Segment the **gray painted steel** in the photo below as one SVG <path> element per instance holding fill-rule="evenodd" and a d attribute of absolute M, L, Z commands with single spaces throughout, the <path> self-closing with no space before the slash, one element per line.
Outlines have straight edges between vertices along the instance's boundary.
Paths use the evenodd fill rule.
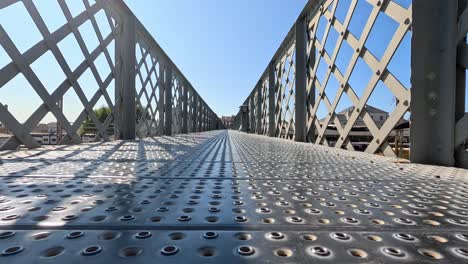
<path fill-rule="evenodd" d="M 291 78 L 301 73 L 302 65 L 297 73 L 291 76 L 296 69 L 298 61 L 302 64 L 305 59 L 307 65 L 306 100 L 306 133 L 309 142 L 351 150 L 356 150 L 350 137 L 352 130 L 357 126 L 362 126 L 367 129 L 372 140 L 365 151 L 395 157 L 394 141 L 395 133 L 394 128 L 404 122 L 403 118 L 408 118 L 411 102 L 410 87 L 393 72 L 390 66 L 393 57 L 405 46 L 400 44 L 412 35 L 412 5 L 407 6 L 393 1 L 366 1 L 369 12 L 360 14 L 362 10 L 358 8 L 358 1 L 348 1 L 319 0 L 308 2 L 298 19 L 306 21 L 307 35 L 305 48 L 296 47 L 296 37 L 295 26 L 293 26 L 276 52 L 259 82 L 266 77 L 274 76 L 274 87 L 275 99 L 269 102 L 269 108 L 275 107 L 275 118 L 270 120 L 269 126 L 274 128 L 274 133 L 270 131 L 269 135 L 293 140 L 299 135 L 302 141 L 302 124 L 296 124 L 295 116 L 302 113 L 302 105 L 293 100 L 298 96 L 302 100 L 303 81 Z M 367 108 L 383 106 L 376 105 L 374 96 L 386 87 L 390 91 L 396 106 L 389 112 L 384 124 L 376 124 Z M 379 33 L 390 37 L 381 55 L 376 55 L 372 42 L 377 28 L 383 32 Z M 368 83 L 352 83 L 353 76 L 364 68 L 368 68 L 369 79 Z M 354 16 L 360 16 L 365 23 L 359 36 L 350 25 Z M 379 27 L 383 16 L 391 19 L 396 28 Z M 343 109 L 350 109 L 346 122 L 342 122 L 337 118 Z M 340 54 L 340 50 L 347 49 L 353 51 L 345 61 Z M 331 128 L 339 134 L 336 139 L 329 139 L 326 135 Z M 298 83 L 301 89 L 299 95 L 297 87 Z M 332 41 L 326 41 L 330 38 L 337 39 Z M 340 4 L 346 9 L 339 9 Z M 349 108 L 343 108 L 347 103 Z M 301 131 L 296 131 L 298 126 Z"/>
<path fill-rule="evenodd" d="M 260 135 L 263 134 L 263 123 L 262 125 L 263 119 L 263 111 L 262 107 L 263 103 L 263 89 L 262 84 L 257 84 L 257 89 L 256 87 L 257 92 L 257 96 L 256 101 L 257 99 L 257 105 L 253 107 L 257 107 L 256 128 L 256 133 Z"/>
<path fill-rule="evenodd" d="M 307 133 L 306 128 L 307 118 L 306 107 L 307 99 L 306 101 L 307 93 L 307 66 L 306 62 L 307 58 L 306 50 L 307 42 L 306 35 L 307 31 L 305 19 L 304 18 L 297 20 L 295 26 L 295 35 L 296 39 L 295 52 L 295 64 L 296 62 L 295 73 L 295 118 L 294 122 L 295 140 L 301 142 L 305 142 Z"/>
<path fill-rule="evenodd" d="M 411 91 L 413 100 L 411 108 L 412 112 L 412 124 L 411 128 L 412 146 L 411 162 L 415 162 L 468 168 L 468 115 L 465 108 L 467 56 L 468 8 L 465 0 L 446 3 L 435 1 L 415 1 L 413 5 L 412 71 L 412 80 L 413 86 Z M 435 25 L 434 29 L 426 30 Z"/>
<path fill-rule="evenodd" d="M 188 105 L 189 101 L 188 100 L 188 86 L 185 84 L 184 83 L 183 90 L 183 95 L 182 102 L 183 106 L 182 119 L 182 133 L 188 133 L 188 110 Z"/>
<path fill-rule="evenodd" d="M 467 59 L 467 54 L 468 47 L 466 35 L 467 31 L 468 31 L 466 25 L 468 17 L 468 1 L 464 0 L 458 0 L 458 18 L 459 24 L 463 25 L 458 30 L 459 40 L 457 54 L 457 73 L 456 94 L 455 119 L 456 123 L 455 132 L 455 162 L 457 166 L 468 169 L 468 112 L 466 98 L 467 91 L 466 86 L 466 69 L 468 68 Z"/>
<path fill-rule="evenodd" d="M 248 105 L 243 105 L 240 107 L 241 117 L 241 131 L 244 132 L 249 132 L 249 110 L 250 110 Z"/>
<path fill-rule="evenodd" d="M 413 4 L 413 24 L 412 53 L 412 98 L 416 98 L 411 104 L 412 116 L 411 137 L 412 150 L 411 161 L 419 163 L 436 164 L 448 166 L 453 166 L 455 162 L 454 152 L 456 89 L 456 51 L 458 27 L 457 22 L 457 5 L 456 1 L 443 2 L 435 0 L 425 1 L 416 0 Z"/>
<path fill-rule="evenodd" d="M 135 30 L 136 32 L 135 18 L 123 3 L 119 3 L 115 6 L 120 9 L 118 11 L 125 14 L 122 19 L 121 30 L 120 35 L 117 36 L 116 41 L 116 52 L 115 57 L 120 59 L 119 71 L 116 76 L 116 109 L 117 115 L 115 128 L 118 133 L 116 137 L 118 139 L 131 140 L 136 138 L 136 106 L 134 98 L 136 97 L 135 80 L 136 73 L 134 65 L 136 65 L 136 56 L 135 51 L 136 39 Z"/>
<path fill-rule="evenodd" d="M 165 120 L 165 113 L 166 107 L 164 107 L 168 104 L 165 98 L 165 90 L 164 71 L 165 73 L 164 67 L 160 64 L 159 71 L 159 78 L 158 82 L 162 85 L 159 88 L 159 102 L 158 106 L 159 116 L 159 124 L 158 128 L 160 135 L 164 135 L 166 121 Z"/>
<path fill-rule="evenodd" d="M 256 111 L 256 105 L 255 101 L 256 97 L 254 95 L 256 94 L 254 93 L 252 97 L 251 95 L 249 102 L 250 102 L 249 107 L 250 118 L 249 131 L 247 132 L 251 133 L 255 133 L 256 128 L 256 124 L 257 120 L 255 115 Z"/>
<path fill-rule="evenodd" d="M 198 97 L 195 93 L 193 96 L 193 110 L 194 114 L 192 118 L 192 132 L 197 132 L 198 126 L 197 127 L 198 117 Z"/>
<path fill-rule="evenodd" d="M 0 149 L 15 149 L 21 146 L 33 148 L 40 146 L 30 134 L 48 113 L 52 113 L 65 134 L 59 144 L 78 143 L 82 142 L 77 133 L 88 118 L 95 126 L 97 131 L 94 140 L 131 139 L 164 134 L 165 125 L 171 123 L 176 129 L 171 133 L 180 133 L 183 127 L 182 84 L 190 88 L 190 93 L 197 93 L 180 71 L 129 9 L 122 0 L 111 0 L 83 1 L 85 10 L 77 15 L 73 16 L 66 1 L 57 1 L 67 22 L 54 32 L 50 32 L 44 21 L 49 18 L 42 18 L 36 7 L 37 3 L 32 1 L 8 0 L 0 5 L 1 10 L 16 4 L 25 7 L 25 11 L 42 35 L 43 39 L 21 54 L 4 28 L 0 26 L 0 44 L 12 61 L 0 70 L 0 89 L 11 82 L 16 77 L 22 74 L 43 103 L 22 125 L 5 107 L 5 98 L 0 98 L 0 121 L 6 126 L 13 136 L 2 143 Z M 48 52 L 52 54 L 66 77 L 59 87 L 45 87 L 31 66 L 35 61 Z M 80 49 L 66 52 L 80 52 L 84 58 L 75 69 L 71 69 L 59 45 L 64 39 L 73 35 Z M 172 111 L 172 101 L 165 100 L 165 86 L 164 79 L 165 69 L 171 72 L 177 86 L 166 88 L 175 90 L 177 100 L 174 111 L 175 116 L 166 120 L 165 113 Z M 79 101 L 73 103 L 81 104 L 84 108 L 73 121 L 68 117 L 60 106 L 64 97 L 69 94 L 77 96 Z M 82 35 L 79 29 L 85 23 L 90 23 L 99 43 L 93 50 L 88 50 L 87 36 Z M 90 72 L 96 83 L 95 91 L 89 91 L 80 86 L 80 80 L 85 72 Z M 214 120 L 203 120 L 203 130 L 209 129 L 208 123 L 221 123 L 213 111 L 201 100 L 210 114 L 196 112 Z M 104 102 L 111 112 L 104 121 L 98 119 L 94 110 Z M 99 57 L 109 64 L 110 73 L 103 77 L 95 62 Z M 109 28 L 110 32 L 107 36 L 103 35 L 103 26 Z M 110 54 L 111 45 L 115 45 L 115 54 Z M 99 14 L 104 16 L 104 20 L 96 18 Z M 115 93 L 111 87 L 111 83 L 115 83 Z M 111 132 L 113 126 L 115 131 Z"/>
<path fill-rule="evenodd" d="M 165 96 L 165 126 L 164 135 L 168 135 L 168 136 L 172 135 L 173 131 L 172 130 L 173 126 L 172 122 L 173 118 L 173 97 L 172 93 L 173 91 L 172 87 L 173 83 L 173 79 L 172 72 L 170 68 L 167 68 L 165 72 L 165 77 L 164 75 L 165 83 L 164 81 L 165 87 L 164 86 Z"/>
<path fill-rule="evenodd" d="M 271 62 L 268 67 L 268 83 L 269 81 L 268 90 L 268 96 L 269 104 L 268 115 L 269 123 L 268 132 L 268 136 L 273 137 L 275 136 L 275 128 L 276 128 L 275 124 L 276 100 L 275 96 L 276 92 L 276 86 L 275 69 L 275 65 Z"/>

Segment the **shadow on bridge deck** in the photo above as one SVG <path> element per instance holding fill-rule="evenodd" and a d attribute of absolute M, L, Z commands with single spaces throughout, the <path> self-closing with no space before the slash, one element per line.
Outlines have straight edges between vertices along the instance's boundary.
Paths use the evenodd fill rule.
<path fill-rule="evenodd" d="M 468 171 L 460 169 L 395 163 L 384 157 L 234 132 L 218 131 L 169 137 L 149 138 L 138 141 L 122 141 L 72 146 L 48 147 L 43 149 L 0 153 L 0 263 L 64 263 L 101 263 L 109 261 L 139 263 L 255 263 L 344 263 L 392 263 L 396 262 L 419 263 L 439 259 L 447 263 L 460 263 L 468 261 Z"/>

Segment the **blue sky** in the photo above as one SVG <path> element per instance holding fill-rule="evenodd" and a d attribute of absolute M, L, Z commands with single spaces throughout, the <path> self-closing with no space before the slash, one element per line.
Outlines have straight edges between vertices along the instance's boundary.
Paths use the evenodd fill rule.
<path fill-rule="evenodd" d="M 185 75 L 213 110 L 219 114 L 235 114 L 244 99 L 249 93 L 305 4 L 307 0 L 254 0 L 223 1 L 215 0 L 153 0 L 149 1 L 125 0 L 127 4 Z M 0 11 L 0 22 L 22 53 L 41 40 L 41 35 L 27 14 L 24 5 L 20 2 Z M 32 90 L 23 76 L 19 75 L 0 90 L 0 102 L 9 105 L 11 111 L 22 123 L 41 104 L 41 100 Z M 34 70 L 50 93 L 62 82 L 64 76 L 50 51 L 32 65 Z M 50 31 L 54 31 L 66 22 L 65 18 L 56 1 L 33 0 Z M 67 38 L 58 45 L 73 70 L 84 59 L 74 38 Z M 64 96 L 64 114 L 72 123 L 84 107 L 74 92 L 70 91 Z M 90 51 L 97 46 L 97 39 L 88 23 L 79 28 Z M 90 97 L 97 86 L 90 72 L 86 72 L 80 80 L 83 87 L 89 90 Z M 80 0 L 66 0 L 73 17 L 85 9 Z M 0 68 L 11 61 L 0 45 Z M 101 59 L 96 65 L 109 71 L 105 62 Z M 43 121 L 53 121 L 53 117 L 50 113 Z M 24 104 L 24 94 L 28 94 L 28 103 Z M 102 99 L 98 104 L 104 104 Z"/>
<path fill-rule="evenodd" d="M 299 14 L 308 0 L 239 0 L 235 1 L 213 0 L 125 0 L 131 9 L 215 112 L 220 115 L 236 114 L 239 106 L 250 92 Z M 0 22 L 20 51 L 24 52 L 41 39 L 41 35 L 30 19 L 23 4 L 20 2 L 0 11 Z M 0 102 L 9 105 L 11 111 L 22 123 L 42 102 L 21 74 L 16 77 L 0 89 Z M 53 92 L 65 78 L 52 54 L 48 52 L 31 65 L 49 92 Z M 366 44 L 367 48 L 378 58 L 382 56 L 397 24 L 384 14 L 380 16 Z M 410 45 L 411 35 L 408 33 L 388 68 L 407 88 L 410 88 Z M 54 31 L 67 22 L 56 0 L 33 0 L 50 31 Z M 84 58 L 74 37 L 68 36 L 58 46 L 73 71 Z M 392 95 L 381 81 L 368 103 L 391 112 L 394 106 L 394 100 Z M 360 96 L 372 73 L 366 64 L 360 59 L 349 83 Z M 74 91 L 71 90 L 64 95 L 64 114 L 72 123 L 84 108 Z M 350 27 L 351 34 L 360 36 L 370 10 L 367 1 L 360 0 L 357 9 L 359 16 L 353 16 Z M 91 72 L 87 70 L 78 81 L 88 100 L 92 97 L 98 86 Z M 98 41 L 90 23 L 86 22 L 79 29 L 90 52 L 98 46 Z M 344 44 L 339 52 L 337 65 L 340 70 L 344 69 L 353 51 L 350 47 Z M 100 55 L 95 62 L 100 76 L 103 80 L 111 72 L 104 55 Z M 81 0 L 66 0 L 73 17 L 79 14 L 85 9 Z M 333 49 L 339 33 L 332 29 L 325 45 L 325 49 L 328 53 Z M 102 12 L 96 16 L 101 31 L 105 36 L 111 31 Z M 336 17 L 343 22 L 350 1 L 340 1 Z M 331 77 L 326 89 L 327 95 L 334 95 L 339 83 Z M 0 46 L 0 69 L 11 61 Z M 320 81 L 323 77 L 328 65 L 320 65 L 317 74 Z M 338 111 L 351 105 L 350 99 L 342 98 Z M 318 35 L 322 34 L 327 20 L 319 22 Z M 410 4 L 411 0 L 393 0 L 406 7 Z M 327 111 L 321 106 L 318 113 L 319 117 L 324 116 Z M 114 54 L 113 41 L 108 47 L 109 54 Z M 107 89 L 111 95 L 114 91 L 114 85 L 112 82 Z M 50 113 L 43 121 L 54 121 L 53 117 Z M 97 106 L 106 105 L 102 97 Z"/>
<path fill-rule="evenodd" d="M 305 5 L 306 0 L 238 0 L 234 1 L 220 0 L 154 0 L 150 1 L 126 0 L 127 4 L 185 75 L 199 93 L 215 112 L 220 115 L 236 114 L 239 108 L 265 69 L 268 63 Z"/>

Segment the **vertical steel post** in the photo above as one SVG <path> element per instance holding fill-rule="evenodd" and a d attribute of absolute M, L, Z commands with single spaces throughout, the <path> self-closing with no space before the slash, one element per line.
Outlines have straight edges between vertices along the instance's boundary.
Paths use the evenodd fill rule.
<path fill-rule="evenodd" d="M 171 65 L 169 65 L 166 70 L 165 80 L 164 84 L 165 88 L 165 122 L 164 135 L 172 136 L 172 124 L 173 120 L 172 113 L 172 70 L 170 66 Z"/>
<path fill-rule="evenodd" d="M 206 108 L 205 104 L 203 104 L 202 113 L 202 132 L 206 131 Z"/>
<path fill-rule="evenodd" d="M 268 135 L 271 137 L 275 137 L 275 117 L 276 105 L 275 98 L 276 88 L 275 67 L 274 62 L 270 62 L 270 63 L 268 67 L 269 89 L 268 93 L 269 107 L 268 115 L 269 121 Z"/>
<path fill-rule="evenodd" d="M 199 102 L 199 113 L 198 130 L 200 132 L 202 132 L 203 116 L 202 109 L 203 111 L 203 102 L 201 99 Z"/>
<path fill-rule="evenodd" d="M 199 132 L 197 131 L 198 113 L 198 96 L 194 91 L 192 88 L 193 104 L 193 108 L 192 125 L 192 132 Z"/>
<path fill-rule="evenodd" d="M 209 130 L 214 130 L 213 126 L 213 122 L 214 118 L 213 119 L 213 114 L 210 109 L 209 113 L 209 117 L 208 121 L 209 125 Z"/>
<path fill-rule="evenodd" d="M 310 126 L 311 127 L 307 128 L 307 124 L 309 116 L 309 107 L 312 107 L 311 108 L 315 105 L 316 97 L 315 99 L 316 89 L 315 84 L 312 80 L 310 83 L 309 92 L 308 96 L 306 95 L 306 135 L 308 138 L 308 142 L 316 143 L 316 127 L 314 122 L 311 122 Z M 307 76 L 307 71 L 309 71 L 310 67 L 314 67 L 314 66 L 316 59 L 316 49 L 314 45 L 312 45 L 311 49 L 309 52 L 309 57 L 308 57 L 306 62 L 307 66 L 306 71 L 306 85 L 309 81 Z M 306 24 L 306 31 L 307 29 L 307 22 Z M 306 50 L 308 45 L 306 43 Z M 307 39 L 307 33 L 306 35 L 306 41 Z M 306 89 L 306 93 L 307 93 L 307 87 Z"/>
<path fill-rule="evenodd" d="M 199 122 L 198 126 L 199 128 L 199 132 L 203 132 L 203 121 L 204 123 L 203 116 L 203 102 L 204 101 L 200 100 L 199 118 Z"/>
<path fill-rule="evenodd" d="M 182 115 L 182 130 L 181 132 L 185 134 L 188 133 L 188 86 L 185 81 L 185 83 L 181 86 L 183 89 L 182 102 L 183 106 Z"/>
<path fill-rule="evenodd" d="M 214 113 L 211 114 L 211 119 L 210 123 L 211 121 L 212 130 L 215 130 L 216 128 L 216 123 L 217 115 Z"/>
<path fill-rule="evenodd" d="M 466 71 L 465 66 L 457 65 L 456 94 L 455 117 L 455 122 L 458 123 L 464 116 L 466 110 L 468 113 L 468 109 L 465 110 L 465 106 L 467 102 L 465 102 L 466 94 Z M 468 168 L 468 153 L 466 152 L 464 143 L 463 145 L 457 144 L 455 147 L 455 165 L 464 168 Z M 466 8 L 468 4 L 468 0 L 458 0 L 458 18 Z M 465 37 L 462 42 L 466 43 L 467 39 Z"/>
<path fill-rule="evenodd" d="M 295 28 L 295 36 L 296 40 L 295 53 L 296 58 L 295 60 L 296 64 L 295 75 L 296 80 L 295 87 L 296 88 L 295 93 L 295 141 L 301 142 L 305 142 L 307 133 L 306 130 L 306 100 L 307 94 L 306 90 L 307 82 L 307 76 L 306 72 L 307 68 L 306 61 L 307 57 L 306 52 L 306 24 L 304 18 L 300 18 L 296 21 Z"/>
<path fill-rule="evenodd" d="M 203 102 L 201 112 L 201 132 L 204 132 L 205 130 L 205 105 Z"/>
<path fill-rule="evenodd" d="M 136 19 L 128 10 L 128 8 L 122 7 L 123 12 L 120 33 L 117 37 L 116 42 L 115 54 L 118 65 L 118 72 L 115 83 L 116 103 L 116 107 L 115 105 L 117 115 L 115 123 L 115 135 L 117 139 L 132 140 L 136 138 L 136 105 L 135 100 L 136 94 L 135 83 L 136 71 L 135 67 L 136 63 Z"/>
<path fill-rule="evenodd" d="M 58 144 L 59 146 L 62 141 L 63 137 L 63 128 L 61 123 L 57 120 L 56 121 L 56 133 L 57 137 L 56 142 L 57 146 Z M 57 104 L 59 109 L 63 112 L 63 97 L 64 96 L 60 97 L 58 102 Z M 114 129 L 115 131 L 115 128 Z"/>
<path fill-rule="evenodd" d="M 457 64 L 457 68 L 456 77 L 457 75 L 456 84 L 456 97 L 455 116 L 456 122 L 462 118 L 465 114 L 466 82 L 466 70 L 464 66 Z M 468 0 L 458 0 L 458 11 L 457 15 L 459 18 L 468 5 Z M 467 38 L 466 37 L 463 39 L 463 43 L 466 43 Z"/>
<path fill-rule="evenodd" d="M 241 121 L 241 132 L 248 132 L 249 130 L 249 106 L 244 104 L 240 107 Z"/>
<path fill-rule="evenodd" d="M 449 166 L 453 166 L 455 162 L 454 155 L 455 127 L 456 83 L 456 60 L 458 27 L 457 20 L 457 1 L 423 0 L 413 0 L 413 9 L 412 64 L 411 115 L 411 162 Z"/>
<path fill-rule="evenodd" d="M 197 116 L 198 114 L 197 121 L 197 132 L 201 132 L 202 130 L 202 121 L 203 123 L 202 114 L 202 110 L 203 102 L 199 96 L 198 98 L 198 111 Z"/>
<path fill-rule="evenodd" d="M 210 130 L 215 130 L 216 126 L 216 114 L 210 110 Z"/>
<path fill-rule="evenodd" d="M 211 114 L 209 110 L 207 110 L 207 131 L 211 130 Z"/>
<path fill-rule="evenodd" d="M 212 116 L 212 122 L 213 130 L 217 130 L 218 128 L 218 117 L 216 113 L 213 113 Z"/>
<path fill-rule="evenodd" d="M 250 104 L 249 111 L 250 118 L 249 133 L 255 133 L 256 125 L 255 110 L 254 112 L 255 104 L 255 96 L 254 92 L 250 97 L 249 104 Z"/>
<path fill-rule="evenodd" d="M 262 134 L 263 129 L 262 126 L 262 117 L 263 113 L 262 108 L 263 103 L 264 103 L 262 99 L 263 98 L 262 95 L 263 90 L 262 87 L 262 83 L 258 83 L 257 86 L 257 118 L 256 133 L 258 134 Z"/>
<path fill-rule="evenodd" d="M 206 105 L 204 102 L 203 107 L 203 116 L 202 120 L 203 120 L 202 126 L 202 130 L 203 132 L 206 131 Z"/>
<path fill-rule="evenodd" d="M 206 105 L 205 106 L 205 122 L 204 131 L 207 131 L 208 129 L 208 109 Z"/>

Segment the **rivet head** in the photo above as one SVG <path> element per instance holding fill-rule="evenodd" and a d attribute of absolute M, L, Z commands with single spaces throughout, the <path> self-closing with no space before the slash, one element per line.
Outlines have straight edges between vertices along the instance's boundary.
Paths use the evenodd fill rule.
<path fill-rule="evenodd" d="M 431 72 L 425 77 L 431 81 L 435 80 L 437 77 L 436 73 L 432 72 Z"/>
<path fill-rule="evenodd" d="M 438 98 L 437 93 L 433 92 L 430 92 L 428 95 L 428 99 L 432 101 L 434 101 Z"/>

